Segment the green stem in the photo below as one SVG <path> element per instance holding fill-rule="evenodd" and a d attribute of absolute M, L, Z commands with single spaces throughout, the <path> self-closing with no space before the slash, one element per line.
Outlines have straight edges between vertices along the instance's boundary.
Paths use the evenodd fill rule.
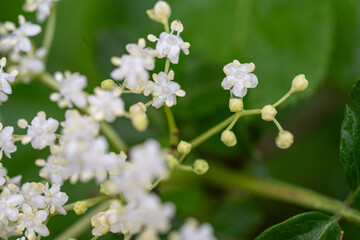
<path fill-rule="evenodd" d="M 215 126 L 205 132 L 194 139 L 190 141 L 191 146 L 192 144 L 192 149 L 196 148 L 198 146 L 217 133 L 223 129 L 229 124 L 232 122 L 236 115 L 237 114 L 233 114 L 233 115 L 224 120 Z"/>
<path fill-rule="evenodd" d="M 231 170 L 212 164 L 213 172 L 210 170 L 208 174 L 204 175 L 204 178 L 210 182 L 223 188 L 233 189 L 236 188 L 243 188 L 256 195 L 278 200 L 300 206 L 305 208 L 317 210 L 338 215 L 350 222 L 360 225 L 360 212 L 357 210 L 349 207 L 339 200 L 334 199 L 311 190 L 287 183 L 271 179 L 260 179 Z"/>
<path fill-rule="evenodd" d="M 107 209 L 109 205 L 109 202 L 105 202 L 92 209 L 85 215 L 76 222 L 73 224 L 66 230 L 54 239 L 57 240 L 67 240 L 72 237 L 76 237 L 82 234 L 91 226 L 90 221 L 92 217 L 98 213 Z"/>
<path fill-rule="evenodd" d="M 170 69 L 170 62 L 169 58 L 166 58 L 165 67 L 164 71 L 165 71 L 166 74 L 168 74 Z"/>
<path fill-rule="evenodd" d="M 274 118 L 273 121 L 277 127 L 280 132 L 284 131 L 283 130 L 282 126 L 280 124 L 277 120 L 278 119 Z"/>
<path fill-rule="evenodd" d="M 128 147 L 126 144 L 120 137 L 116 132 L 114 128 L 110 125 L 104 122 L 103 121 L 100 125 L 100 128 L 102 132 L 107 138 L 112 145 L 119 151 L 124 150 L 124 151 L 128 149 Z"/>
<path fill-rule="evenodd" d="M 52 10 L 52 11 L 47 21 L 46 30 L 45 35 L 43 41 L 43 46 L 46 50 L 46 54 L 44 58 L 44 62 L 46 63 L 53 40 L 55 32 L 56 24 L 56 6 L 54 3 Z"/>
<path fill-rule="evenodd" d="M 280 99 L 275 103 L 274 102 L 273 107 L 276 107 L 286 100 L 287 98 L 291 96 L 292 92 L 290 91 L 288 92 Z"/>
<path fill-rule="evenodd" d="M 61 90 L 60 89 L 60 87 L 58 83 L 53 77 L 50 73 L 46 72 L 44 73 L 39 76 L 39 80 L 45 85 L 51 89 L 57 91 Z"/>
<path fill-rule="evenodd" d="M 166 106 L 164 106 L 164 109 L 165 113 L 168 123 L 169 128 L 169 132 L 170 146 L 175 145 L 178 143 L 178 139 L 179 131 L 177 126 L 176 125 L 174 117 L 172 112 L 170 108 Z"/>
<path fill-rule="evenodd" d="M 226 129 L 227 130 L 231 130 L 234 126 L 240 117 L 242 116 L 240 112 L 238 113 L 236 113 L 234 118 L 230 124 Z"/>

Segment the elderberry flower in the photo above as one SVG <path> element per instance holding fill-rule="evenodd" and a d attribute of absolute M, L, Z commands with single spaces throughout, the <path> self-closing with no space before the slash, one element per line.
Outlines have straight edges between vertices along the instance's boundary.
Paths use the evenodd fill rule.
<path fill-rule="evenodd" d="M 59 214 L 66 215 L 66 211 L 63 207 L 64 204 L 68 201 L 68 197 L 66 193 L 60 191 L 60 185 L 52 185 L 51 189 L 49 186 L 49 183 L 46 183 L 43 191 L 44 195 L 44 200 L 43 202 L 45 206 L 41 209 L 45 209 L 49 210 L 50 214 L 56 213 L 55 212 L 55 211 L 59 213 Z"/>
<path fill-rule="evenodd" d="M 158 58 L 162 58 L 167 57 L 170 61 L 171 63 L 176 64 L 180 61 L 179 60 L 180 50 L 182 50 L 185 55 L 189 55 L 189 49 L 190 45 L 188 42 L 184 42 L 182 38 L 181 39 L 180 34 L 183 30 L 183 26 L 181 22 L 177 20 L 171 23 L 171 33 L 163 32 L 160 34 L 159 38 L 157 38 L 153 35 L 149 35 L 148 38 L 150 41 L 155 42 L 157 41 L 156 48 L 157 53 L 158 51 Z M 176 30 L 177 34 L 175 36 L 174 33 Z"/>
<path fill-rule="evenodd" d="M 80 73 L 72 73 L 67 71 L 63 74 L 59 72 L 55 73 L 55 81 L 59 82 L 60 88 L 60 93 L 52 93 L 50 96 L 51 101 L 58 102 L 59 107 L 63 108 L 65 107 L 72 108 L 74 105 L 81 108 L 86 106 L 87 102 L 86 101 L 86 97 L 83 91 L 87 84 L 87 78 L 83 75 L 78 74 Z"/>
<path fill-rule="evenodd" d="M 187 219 L 186 224 L 181 227 L 180 232 L 180 236 L 179 240 L 192 240 L 196 239 L 207 240 L 216 240 L 213 233 L 213 229 L 211 225 L 207 223 L 205 223 L 199 226 L 198 222 L 196 220 L 192 219 Z"/>
<path fill-rule="evenodd" d="M 3 68 L 5 67 L 6 63 L 6 59 L 4 56 L 0 61 L 0 103 L 3 102 L 7 101 L 7 97 L 8 98 L 6 94 L 12 94 L 12 89 L 9 83 L 9 82 L 13 82 L 15 81 L 15 77 L 18 75 L 18 71 L 12 71 L 9 75 L 9 73 L 4 72 Z"/>
<path fill-rule="evenodd" d="M 39 25 L 28 22 L 27 23 L 24 17 L 25 16 L 20 15 L 19 18 L 19 24 L 20 24 L 19 28 L 16 28 L 15 24 L 8 22 L 5 24 L 5 28 L 9 31 L 11 31 L 11 33 L 2 38 L 1 45 L 5 45 L 3 46 L 7 48 L 13 49 L 15 53 L 22 52 L 28 52 L 31 50 L 32 46 L 30 39 L 28 37 L 34 36 L 39 34 L 41 32 L 41 28 Z"/>
<path fill-rule="evenodd" d="M 18 222 L 20 226 L 22 226 L 26 229 L 25 232 L 25 236 L 30 240 L 34 240 L 36 236 L 35 234 L 37 233 L 42 236 L 48 236 L 49 232 L 48 228 L 43 224 L 47 220 L 48 214 L 46 211 L 42 210 L 34 211 L 34 210 L 31 206 L 27 204 L 23 204 L 22 207 L 22 212 L 24 213 L 19 214 L 19 218 L 20 218 Z"/>
<path fill-rule="evenodd" d="M 169 107 L 177 104 L 176 96 L 183 97 L 186 95 L 185 91 L 180 89 L 180 85 L 176 82 L 172 81 L 174 78 L 174 72 L 170 71 L 168 75 L 164 72 L 160 72 L 159 74 L 153 74 L 154 82 L 150 82 L 144 92 L 145 95 L 149 95 L 151 93 L 153 96 L 153 101 L 152 106 L 159 108 L 165 104 Z"/>
<path fill-rule="evenodd" d="M 37 21 L 41 23 L 42 22 L 44 22 L 51 12 L 51 8 L 54 1 L 55 2 L 59 0 L 26 0 L 26 1 L 23 7 L 24 11 L 29 12 L 33 12 L 37 10 L 36 17 L 37 15 Z"/>
<path fill-rule="evenodd" d="M 43 58 L 45 57 L 46 53 L 46 49 L 44 48 L 39 48 L 35 53 L 31 52 L 30 52 L 25 56 L 19 57 L 18 62 L 18 68 L 20 73 L 20 77 L 24 79 L 22 80 L 26 83 L 30 81 L 30 76 L 32 75 L 36 75 L 41 73 L 44 72 L 45 68 L 45 63 L 44 65 Z"/>
<path fill-rule="evenodd" d="M 92 117 L 97 121 L 101 121 L 105 120 L 108 122 L 113 122 L 118 116 L 122 116 L 125 112 L 123 100 L 120 98 L 121 92 L 120 88 L 117 88 L 111 91 L 106 91 L 99 88 L 95 88 L 95 95 L 88 96 L 89 106 L 89 112 Z"/>
<path fill-rule="evenodd" d="M 230 89 L 232 94 L 233 94 L 237 97 L 245 97 L 248 88 L 254 88 L 258 85 L 258 80 L 255 74 L 252 74 L 256 66 L 252 63 L 240 64 L 239 60 L 235 60 L 231 63 L 227 64 L 224 68 L 224 72 L 226 76 L 220 85 L 226 90 Z"/>
<path fill-rule="evenodd" d="M 120 58 L 114 56 L 111 60 L 112 64 L 119 67 L 112 71 L 111 76 L 114 80 L 120 81 L 124 80 L 124 86 L 136 93 L 141 93 L 144 89 L 148 82 L 149 75 L 148 71 L 153 70 L 155 66 L 155 62 L 154 57 L 155 53 L 153 49 L 149 48 L 145 48 L 146 44 L 144 39 L 139 39 L 138 44 L 127 44 L 126 48 L 129 54 L 125 54 Z"/>
<path fill-rule="evenodd" d="M 2 165 L 0 162 L 0 186 L 2 186 L 6 183 L 7 171 Z"/>
<path fill-rule="evenodd" d="M 58 121 L 52 118 L 46 119 L 46 114 L 43 112 L 39 112 L 36 117 L 32 120 L 31 125 L 27 126 L 28 127 L 27 134 L 23 141 L 25 143 L 31 141 L 31 144 L 34 149 L 42 149 L 46 147 L 47 146 L 53 146 L 56 139 L 56 137 L 55 133 L 59 125 Z"/>
<path fill-rule="evenodd" d="M 12 140 L 13 138 L 13 134 L 14 128 L 10 126 L 3 128 L 3 126 L 0 122 L 0 161 L 4 152 L 7 157 L 11 159 L 11 155 L 10 154 L 15 152 L 17 149 Z"/>

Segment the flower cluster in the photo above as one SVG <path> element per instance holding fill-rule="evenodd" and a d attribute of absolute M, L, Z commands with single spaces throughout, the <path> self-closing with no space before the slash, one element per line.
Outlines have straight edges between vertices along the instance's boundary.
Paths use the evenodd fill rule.
<path fill-rule="evenodd" d="M 49 231 L 45 224 L 46 221 L 50 215 L 57 213 L 65 215 L 66 212 L 63 206 L 68 200 L 68 196 L 64 193 L 60 191 L 60 185 L 53 185 L 51 186 L 47 183 L 45 184 L 33 182 L 20 185 L 19 177 L 11 179 L 7 176 L 7 172 L 5 168 L 0 168 L 0 185 L 3 189 L 0 195 L 0 214 L 1 218 L 0 223 L 0 237 L 6 239 L 12 236 L 25 235 L 30 240 L 34 240 L 37 234 L 41 236 L 49 236 Z"/>

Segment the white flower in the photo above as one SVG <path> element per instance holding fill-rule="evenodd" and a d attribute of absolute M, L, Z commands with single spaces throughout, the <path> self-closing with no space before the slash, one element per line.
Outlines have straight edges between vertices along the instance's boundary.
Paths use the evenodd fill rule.
<path fill-rule="evenodd" d="M 38 22 L 42 22 L 46 20 L 46 18 L 50 15 L 53 2 L 59 1 L 57 0 L 26 0 L 26 2 L 23 8 L 24 8 L 24 11 L 31 12 L 33 12 L 37 10 L 37 20 Z"/>
<path fill-rule="evenodd" d="M 180 230 L 180 239 L 183 240 L 193 240 L 197 239 L 206 240 L 216 240 L 216 239 L 213 234 L 213 229 L 211 225 L 207 223 L 205 223 L 199 226 L 198 225 L 197 221 L 193 219 L 188 219 L 186 223 Z"/>
<path fill-rule="evenodd" d="M 72 108 L 74 103 L 79 108 L 85 107 L 87 103 L 85 94 L 83 91 L 87 84 L 87 78 L 83 75 L 78 74 L 80 73 L 75 73 L 71 74 L 69 71 L 65 71 L 65 73 L 63 74 L 59 72 L 55 73 L 55 79 L 59 82 L 60 88 L 60 93 L 51 93 L 50 99 L 55 102 L 58 102 L 59 107 L 63 108 L 65 107 Z"/>
<path fill-rule="evenodd" d="M 45 198 L 44 197 L 44 202 L 45 206 L 44 209 L 49 209 L 51 214 L 55 213 L 55 211 L 63 215 L 66 215 L 66 211 L 63 207 L 64 204 L 68 201 L 68 197 L 66 193 L 62 192 L 60 192 L 60 185 L 53 185 L 50 189 L 48 183 L 45 184 L 45 189 L 43 190 Z"/>
<path fill-rule="evenodd" d="M 14 82 L 16 77 L 18 73 L 17 71 L 13 71 L 9 74 L 3 71 L 4 66 L 5 68 L 6 62 L 6 58 L 4 57 L 0 59 L 0 102 L 4 102 L 8 99 L 7 98 L 6 94 L 11 94 L 12 92 L 11 86 L 10 86 L 9 82 Z"/>
<path fill-rule="evenodd" d="M 2 193 L 2 195 L 0 199 L 0 216 L 2 216 L 0 219 L 0 225 L 3 224 L 8 224 L 8 221 L 14 222 L 18 220 L 19 216 L 19 207 L 23 202 L 24 199 L 22 195 L 18 194 L 12 194 L 10 190 L 7 188 L 5 188 Z"/>
<path fill-rule="evenodd" d="M 47 159 L 46 163 L 45 164 L 41 170 L 39 175 L 44 178 L 49 179 L 52 184 L 58 184 L 62 185 L 65 180 L 69 178 L 71 174 L 68 168 L 67 167 L 67 161 L 63 158 L 59 157 L 61 156 L 50 155 Z"/>
<path fill-rule="evenodd" d="M 258 84 L 258 80 L 255 74 L 252 74 L 256 66 L 252 63 L 240 64 L 239 60 L 234 60 L 233 62 L 228 64 L 224 67 L 224 71 L 227 76 L 224 79 L 221 84 L 224 89 L 227 90 L 231 89 L 231 93 L 238 97 L 245 97 L 248 88 L 255 88 Z"/>
<path fill-rule="evenodd" d="M 108 122 L 113 122 L 118 116 L 122 116 L 125 112 L 124 107 L 124 101 L 120 98 L 121 92 L 120 88 L 116 88 L 111 91 L 106 91 L 99 88 L 95 88 L 95 95 L 88 96 L 89 105 L 90 103 L 89 112 L 90 114 L 95 120 L 100 121 L 106 120 Z"/>
<path fill-rule="evenodd" d="M 6 183 L 7 171 L 4 167 L 3 168 L 1 163 L 0 165 L 0 186 L 2 186 Z"/>
<path fill-rule="evenodd" d="M 13 138 L 12 133 L 13 135 L 14 128 L 9 126 L 4 128 L 3 130 L 2 126 L 3 127 L 1 123 L 0 124 L 0 161 L 2 157 L 2 153 L 4 152 L 7 157 L 10 158 L 11 158 L 10 154 L 15 152 L 17 149 L 12 140 Z"/>
<path fill-rule="evenodd" d="M 31 50 L 32 46 L 30 39 L 28 37 L 34 36 L 40 33 L 42 28 L 38 25 L 28 22 L 27 23 L 25 19 L 21 14 L 19 17 L 19 24 L 20 24 L 19 28 L 16 28 L 15 24 L 11 23 L 6 24 L 6 26 L 7 30 L 12 31 L 11 33 L 6 36 L 2 39 L 1 44 L 2 44 L 13 49 L 15 53 L 22 52 L 28 52 Z"/>
<path fill-rule="evenodd" d="M 46 119 L 46 116 L 44 112 L 39 112 L 35 118 L 32 121 L 30 126 L 28 126 L 27 135 L 26 140 L 23 141 L 31 141 L 31 144 L 34 149 L 42 149 L 46 147 L 47 146 L 53 146 L 56 139 L 56 137 L 55 133 L 59 125 L 58 121 L 52 118 Z"/>
<path fill-rule="evenodd" d="M 149 40 L 154 42 L 157 41 L 156 48 L 157 53 L 158 51 L 158 58 L 162 58 L 167 57 L 170 61 L 171 63 L 176 64 L 180 61 L 179 60 L 180 50 L 182 50 L 185 55 L 189 55 L 189 49 L 190 45 L 188 42 L 184 42 L 182 38 L 181 39 L 180 34 L 183 30 L 183 26 L 180 21 L 177 20 L 172 22 L 171 27 L 171 33 L 163 32 L 160 34 L 159 38 L 157 38 L 153 35 L 149 35 L 148 38 Z M 174 35 L 174 31 L 178 31 L 176 35 Z"/>
<path fill-rule="evenodd" d="M 20 74 L 28 78 L 23 81 L 28 82 L 29 75 L 33 75 L 42 73 L 45 69 L 45 65 L 44 64 L 43 59 L 46 54 L 46 49 L 42 48 L 40 48 L 34 53 L 29 54 L 26 56 L 21 57 L 19 60 L 19 68 Z"/>
<path fill-rule="evenodd" d="M 35 212 L 34 212 L 32 207 L 27 204 L 23 204 L 22 206 L 22 210 L 23 212 L 20 217 L 19 224 L 24 226 L 26 228 L 25 232 L 25 236 L 29 239 L 35 239 L 35 233 L 37 233 L 41 235 L 42 236 L 47 236 L 49 235 L 49 231 L 47 227 L 43 224 L 46 220 L 48 216 L 47 212 L 43 210 L 39 210 Z"/>
<path fill-rule="evenodd" d="M 127 44 L 126 48 L 130 55 L 125 54 L 120 58 L 114 56 L 111 60 L 114 65 L 118 67 L 111 73 L 111 77 L 115 80 L 121 81 L 124 80 L 124 85 L 131 90 L 137 93 L 142 92 L 146 85 L 148 81 L 149 75 L 148 71 L 153 70 L 155 66 L 154 54 L 154 50 L 149 48 L 145 48 L 145 39 L 139 39 L 138 44 Z"/>
<path fill-rule="evenodd" d="M 158 75 L 154 74 L 153 75 L 154 82 L 150 82 L 144 92 L 145 95 L 148 95 L 150 92 L 153 96 L 153 101 L 152 106 L 159 108 L 165 104 L 169 107 L 170 107 L 177 104 L 176 96 L 183 97 L 186 95 L 185 91 L 181 90 L 179 84 L 173 81 L 172 81 L 174 77 L 174 72 L 170 71 L 168 75 L 164 72 L 160 72 Z"/>
<path fill-rule="evenodd" d="M 2 103 L 7 101 L 8 100 L 8 96 L 6 94 L 1 91 L 0 92 L 0 105 L 1 107 Z"/>

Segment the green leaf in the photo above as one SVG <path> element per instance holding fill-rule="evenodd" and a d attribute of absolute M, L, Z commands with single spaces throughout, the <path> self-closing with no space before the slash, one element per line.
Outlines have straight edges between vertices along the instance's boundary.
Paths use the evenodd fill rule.
<path fill-rule="evenodd" d="M 350 104 L 346 107 L 345 114 L 341 129 L 340 156 L 341 161 L 345 169 L 346 176 L 350 189 L 354 191 L 360 186 L 360 80 L 352 87 Z"/>
<path fill-rule="evenodd" d="M 273 226 L 264 231 L 261 235 L 256 238 L 256 240 L 321 240 L 340 240 L 341 229 L 339 225 L 336 220 L 322 213 L 318 212 L 308 212 L 293 217 L 283 222 Z"/>

